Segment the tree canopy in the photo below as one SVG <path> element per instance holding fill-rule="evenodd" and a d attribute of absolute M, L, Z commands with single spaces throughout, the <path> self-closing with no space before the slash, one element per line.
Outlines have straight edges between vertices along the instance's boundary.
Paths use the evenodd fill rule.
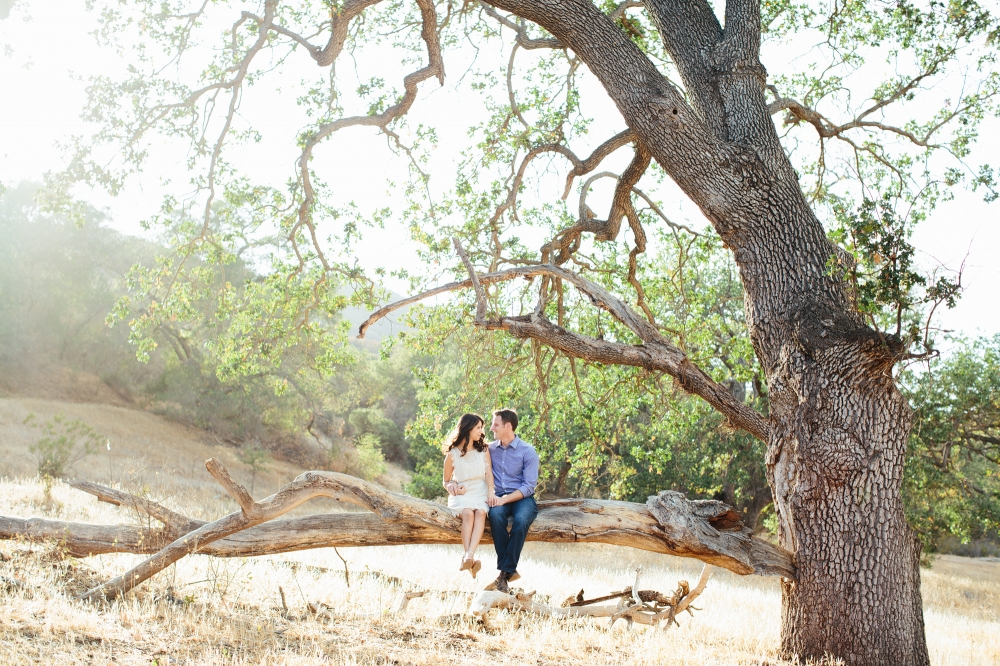
<path fill-rule="evenodd" d="M 93 136 L 80 137 L 64 185 L 83 179 L 119 192 L 165 139 L 184 153 L 192 182 L 178 187 L 149 225 L 170 225 L 176 253 L 135 278 L 137 292 L 155 294 L 156 309 L 133 319 L 134 342 L 147 349 L 150 328 L 165 317 L 186 318 L 191 297 L 213 293 L 220 316 L 233 318 L 233 329 L 248 340 L 226 350 L 233 373 L 250 372 L 304 334 L 321 340 L 333 363 L 344 336 L 310 320 L 311 313 L 336 312 L 348 301 L 343 284 L 359 287 L 357 302 L 375 303 L 381 268 L 358 266 L 352 245 L 367 226 L 388 224 L 407 229 L 433 271 L 406 276 L 418 290 L 462 269 L 450 246 L 451 236 L 463 237 L 475 264 L 491 270 L 547 259 L 596 278 L 590 264 L 613 262 L 618 292 L 650 313 L 645 285 L 635 277 L 652 228 L 689 236 L 703 224 L 689 205 L 678 222 L 673 211 L 683 194 L 640 149 L 629 163 L 621 155 L 637 138 L 623 126 L 580 55 L 522 18 L 481 3 L 349 2 L 340 7 L 310 2 L 263 2 L 255 11 L 237 3 L 98 3 L 102 26 L 97 39 L 120 51 L 127 66 L 120 74 L 93 78 L 86 117 L 96 122 Z M 908 239 L 914 226 L 961 183 L 995 197 L 992 166 L 971 153 L 982 121 L 996 114 L 995 21 L 987 9 L 974 2 L 816 4 L 776 2 L 760 6 L 760 32 L 772 114 L 804 191 L 836 242 L 855 261 L 832 266 L 855 284 L 859 308 L 877 327 L 914 353 L 926 353 L 934 338 L 925 318 L 928 304 L 953 303 L 958 278 L 939 267 L 918 266 Z M 315 170 L 328 150 L 335 155 L 351 127 L 383 135 L 408 168 L 386 183 L 390 206 L 345 190 Z M 654 20 L 638 1 L 602 7 L 619 31 L 675 85 L 681 77 Z M 189 256 L 225 265 L 246 256 L 271 277 L 234 302 L 232 283 L 209 284 Z M 286 146 L 287 183 L 254 165 L 255 150 Z M 515 307 L 527 297 L 527 288 L 491 294 L 500 309 Z M 580 300 L 570 293 L 560 296 L 567 312 L 574 313 Z M 436 93 L 448 65 L 455 81 Z M 444 110 L 439 102 L 461 104 L 457 110 Z"/>

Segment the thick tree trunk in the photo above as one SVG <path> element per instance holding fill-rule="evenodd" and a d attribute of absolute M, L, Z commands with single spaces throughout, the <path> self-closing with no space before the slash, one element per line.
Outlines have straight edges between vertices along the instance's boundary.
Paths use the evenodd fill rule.
<path fill-rule="evenodd" d="M 833 654 L 852 664 L 928 664 L 919 582 L 919 544 L 905 521 L 900 493 L 904 456 L 909 429 L 909 410 L 894 385 L 887 366 L 871 367 L 871 351 L 855 347 L 818 351 L 811 357 L 799 351 L 792 351 L 772 378 L 772 406 L 775 426 L 769 450 L 768 469 L 780 518 L 782 545 L 795 553 L 799 579 L 783 582 L 782 651 L 805 658 Z"/>

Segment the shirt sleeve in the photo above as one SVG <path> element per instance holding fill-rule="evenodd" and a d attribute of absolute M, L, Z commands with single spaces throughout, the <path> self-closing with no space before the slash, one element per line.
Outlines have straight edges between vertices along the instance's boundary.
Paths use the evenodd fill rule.
<path fill-rule="evenodd" d="M 523 483 L 518 489 L 525 498 L 533 495 L 537 484 L 539 472 L 539 457 L 537 453 L 533 448 L 529 448 L 525 453 L 523 461 Z"/>

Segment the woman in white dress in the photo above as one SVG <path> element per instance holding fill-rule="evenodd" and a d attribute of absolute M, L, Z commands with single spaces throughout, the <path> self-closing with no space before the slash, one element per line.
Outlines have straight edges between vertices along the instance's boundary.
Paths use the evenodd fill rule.
<path fill-rule="evenodd" d="M 485 423 L 481 416 L 474 414 L 464 414 L 460 419 L 442 447 L 445 454 L 443 477 L 444 486 L 448 494 L 448 507 L 462 518 L 462 538 L 464 549 L 460 570 L 469 570 L 474 579 L 483 565 L 474 556 L 482 536 L 489 507 L 488 500 L 495 494 L 489 450 L 484 437 Z"/>

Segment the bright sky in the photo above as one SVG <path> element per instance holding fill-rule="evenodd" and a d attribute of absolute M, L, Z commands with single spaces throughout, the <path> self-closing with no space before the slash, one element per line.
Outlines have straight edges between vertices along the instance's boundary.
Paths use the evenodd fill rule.
<path fill-rule="evenodd" d="M 0 182 L 9 186 L 25 180 L 40 180 L 44 173 L 62 168 L 65 157 L 57 145 L 71 135 L 85 132 L 79 116 L 85 97 L 86 78 L 95 74 L 114 74 L 123 65 L 114 54 L 98 48 L 89 34 L 95 19 L 76 3 L 47 3 L 25 0 L 0 25 L 0 83 L 4 94 L 0 109 Z M 968 287 L 958 307 L 941 315 L 941 326 L 970 335 L 1000 333 L 1000 251 L 1000 225 L 997 221 L 1000 203 L 985 204 L 978 195 L 958 191 L 954 201 L 942 205 L 933 217 L 918 228 L 914 239 L 925 263 L 938 262 L 955 269 L 965 261 L 964 284 Z M 317 171 L 328 182 L 359 197 L 375 201 L 387 200 L 385 177 L 401 180 L 405 165 L 372 130 L 353 130 L 322 150 L 315 163 Z M 165 149 L 162 156 L 116 200 L 97 192 L 80 192 L 81 196 L 110 210 L 114 226 L 129 233 L 140 233 L 138 222 L 156 211 L 163 188 L 160 173 L 181 174 L 175 181 L 184 182 L 181 153 Z M 393 228 L 368 232 L 357 254 L 365 265 L 417 268 L 413 250 L 403 230 Z M 445 88 L 425 83 L 418 104 L 428 106 L 449 127 L 448 114 L 455 114 L 452 125 L 464 134 L 470 109 L 464 107 L 453 86 L 462 73 L 449 70 Z M 290 173 L 296 157 L 292 145 L 265 143 L 245 155 L 257 174 L 282 183 Z M 986 125 L 973 161 L 982 161 L 1000 154 L 1000 122 Z M 285 120 L 277 108 L 269 109 L 267 99 L 258 105 L 265 122 L 279 125 Z M 690 203 L 678 202 L 669 208 L 682 220 L 686 216 L 700 225 Z M 389 285 L 399 292 L 405 288 L 401 282 Z"/>

